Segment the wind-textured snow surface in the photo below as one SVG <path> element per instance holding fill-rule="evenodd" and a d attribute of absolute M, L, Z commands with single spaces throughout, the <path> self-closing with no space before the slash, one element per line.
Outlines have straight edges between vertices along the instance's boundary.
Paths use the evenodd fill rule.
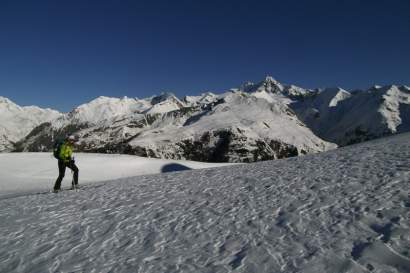
<path fill-rule="evenodd" d="M 406 133 L 318 154 L 288 159 L 225 167 L 137 177 L 87 186 L 78 192 L 64 191 L 58 194 L 36 194 L 0 200 L 0 272 L 259 272 L 410 272 L 410 134 Z"/>

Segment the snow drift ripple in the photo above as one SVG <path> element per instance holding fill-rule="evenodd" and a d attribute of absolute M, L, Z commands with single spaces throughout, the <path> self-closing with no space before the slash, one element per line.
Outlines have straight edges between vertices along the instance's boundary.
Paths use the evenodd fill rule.
<path fill-rule="evenodd" d="M 157 175 L 149 175 L 102 183 L 77 192 L 67 191 L 60 194 L 34 195 L 0 200 L 0 272 L 40 272 L 55 271 L 116 272 L 368 272 L 409 272 L 410 226 L 410 134 L 406 133 L 328 152 L 303 157 L 210 169 L 195 170 Z"/>

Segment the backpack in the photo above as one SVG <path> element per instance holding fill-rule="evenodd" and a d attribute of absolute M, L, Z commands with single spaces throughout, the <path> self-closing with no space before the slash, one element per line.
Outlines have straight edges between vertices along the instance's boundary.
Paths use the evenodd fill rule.
<path fill-rule="evenodd" d="M 53 156 L 57 159 L 61 159 L 59 158 L 62 145 L 65 142 L 61 140 L 57 140 L 54 144 L 53 149 Z"/>

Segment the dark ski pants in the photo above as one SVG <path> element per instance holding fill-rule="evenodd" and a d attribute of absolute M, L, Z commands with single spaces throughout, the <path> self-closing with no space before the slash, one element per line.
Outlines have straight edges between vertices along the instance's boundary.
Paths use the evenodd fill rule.
<path fill-rule="evenodd" d="M 54 186 L 54 190 L 59 190 L 61 186 L 61 183 L 65 175 L 65 173 L 66 167 L 70 168 L 74 173 L 73 180 L 74 178 L 73 185 L 78 185 L 78 178 L 79 170 L 78 168 L 73 161 L 72 161 L 65 163 L 64 161 L 60 160 L 58 161 L 59 175 Z"/>

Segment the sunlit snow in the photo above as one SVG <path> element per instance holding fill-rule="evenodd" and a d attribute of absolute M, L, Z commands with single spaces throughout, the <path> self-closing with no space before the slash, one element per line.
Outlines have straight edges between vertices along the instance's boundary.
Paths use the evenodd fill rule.
<path fill-rule="evenodd" d="M 147 174 L 153 174 L 165 172 L 222 166 L 229 164 L 213 163 L 206 163 L 190 161 L 180 161 L 153 159 L 127 155 L 116 155 L 83 153 L 74 153 L 76 164 L 80 171 L 80 186 L 91 182 L 111 180 L 133 176 Z M 46 191 L 51 190 L 58 175 L 57 160 L 53 157 L 51 153 L 0 153 L 0 196 L 21 194 L 21 192 L 34 191 Z M 62 184 L 63 188 L 68 188 L 71 186 L 72 176 L 71 170 L 67 168 L 65 177 Z"/>
<path fill-rule="evenodd" d="M 259 272 L 410 272 L 410 133 L 395 136 L 318 154 L 288 159 L 215 168 L 142 176 L 86 185 L 79 192 L 63 191 L 57 194 L 25 194 L 21 196 L 0 198 L 0 272 Z M 108 173 L 111 169 L 108 164 L 99 169 Z M 86 172 L 85 160 L 81 159 L 80 167 Z"/>

